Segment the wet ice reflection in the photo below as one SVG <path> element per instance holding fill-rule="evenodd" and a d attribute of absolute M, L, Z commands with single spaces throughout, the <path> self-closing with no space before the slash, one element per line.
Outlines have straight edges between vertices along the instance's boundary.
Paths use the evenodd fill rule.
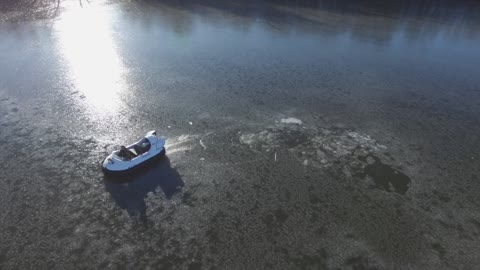
<path fill-rule="evenodd" d="M 100 113 L 114 114 L 118 111 L 122 104 L 121 95 L 126 89 L 126 84 L 123 78 L 125 69 L 121 59 L 118 54 L 112 34 L 112 14 L 107 10 L 99 8 L 79 8 L 65 12 L 55 24 L 56 35 L 59 49 L 65 61 L 68 69 L 67 73 L 75 90 L 81 94 L 81 98 L 87 100 L 88 104 L 86 109 L 97 116 Z"/>

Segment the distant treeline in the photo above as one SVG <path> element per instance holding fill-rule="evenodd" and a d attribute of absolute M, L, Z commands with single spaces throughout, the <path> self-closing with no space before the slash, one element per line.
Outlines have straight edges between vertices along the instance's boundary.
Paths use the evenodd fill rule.
<path fill-rule="evenodd" d="M 56 10 L 63 2 L 76 2 L 80 5 L 84 2 L 95 3 L 133 1 L 151 3 L 157 3 L 187 7 L 198 6 L 211 7 L 228 11 L 259 13 L 268 14 L 268 9 L 273 6 L 280 6 L 317 9 L 330 10 L 342 13 L 379 13 L 394 16 L 414 15 L 445 18 L 451 15 L 456 16 L 459 11 L 470 17 L 480 17 L 480 1 L 474 0 L 0 0 L 0 12 L 20 12 L 27 16 L 36 17 L 44 15 L 52 16 L 56 14 Z"/>
<path fill-rule="evenodd" d="M 273 6 L 279 6 L 305 8 L 328 10 L 335 11 L 341 13 L 361 13 L 380 14 L 392 16 L 414 16 L 446 18 L 450 16 L 458 17 L 459 12 L 469 17 L 480 17 L 480 1 L 474 0 L 133 0 L 140 2 L 157 3 L 182 7 L 210 7 L 231 12 L 268 14 L 268 10 Z"/>
<path fill-rule="evenodd" d="M 217 8 L 236 8 L 241 9 L 249 7 L 263 8 L 267 8 L 272 5 L 293 7 L 292 6 L 317 9 L 332 10 L 343 12 L 378 12 L 383 14 L 396 15 L 394 14 L 416 13 L 423 16 L 429 13 L 433 15 L 437 13 L 442 17 L 459 9 L 461 9 L 470 13 L 480 16 L 480 1 L 474 0 L 135 0 L 141 2 L 150 2 L 165 3 L 171 5 L 186 6 L 190 5 L 207 6 L 211 6 Z"/>

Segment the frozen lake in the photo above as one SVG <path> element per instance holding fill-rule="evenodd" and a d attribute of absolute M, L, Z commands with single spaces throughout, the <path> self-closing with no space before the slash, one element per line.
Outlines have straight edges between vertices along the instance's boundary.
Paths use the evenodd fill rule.
<path fill-rule="evenodd" d="M 322 1 L 167 1 L 77 1 L 47 2 L 48 9 L 4 8 L 0 22 L 0 159 L 0 268 L 5 269 L 270 269 L 474 269 L 480 264 L 480 136 L 480 5 L 467 1 L 396 1 L 386 2 Z M 120 145 L 133 143 L 153 129 L 167 139 L 167 157 L 123 182 L 104 178 L 98 163 Z"/>

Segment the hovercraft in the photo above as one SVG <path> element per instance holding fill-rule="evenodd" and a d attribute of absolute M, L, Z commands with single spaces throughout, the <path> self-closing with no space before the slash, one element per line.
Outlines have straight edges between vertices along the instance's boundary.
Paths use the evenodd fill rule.
<path fill-rule="evenodd" d="M 165 139 L 157 137 L 156 131 L 149 131 L 144 138 L 137 142 L 126 147 L 122 145 L 120 149 L 113 152 L 105 158 L 101 165 L 102 166 L 102 170 L 105 174 L 112 175 L 125 174 L 131 172 L 147 163 L 165 155 Z"/>

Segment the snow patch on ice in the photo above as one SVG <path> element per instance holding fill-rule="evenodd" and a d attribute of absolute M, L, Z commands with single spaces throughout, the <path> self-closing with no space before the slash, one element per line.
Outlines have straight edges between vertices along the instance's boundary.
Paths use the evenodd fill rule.
<path fill-rule="evenodd" d="M 302 125 L 302 121 L 299 119 L 291 117 L 287 118 L 281 119 L 281 123 L 290 124 L 295 124 Z"/>

